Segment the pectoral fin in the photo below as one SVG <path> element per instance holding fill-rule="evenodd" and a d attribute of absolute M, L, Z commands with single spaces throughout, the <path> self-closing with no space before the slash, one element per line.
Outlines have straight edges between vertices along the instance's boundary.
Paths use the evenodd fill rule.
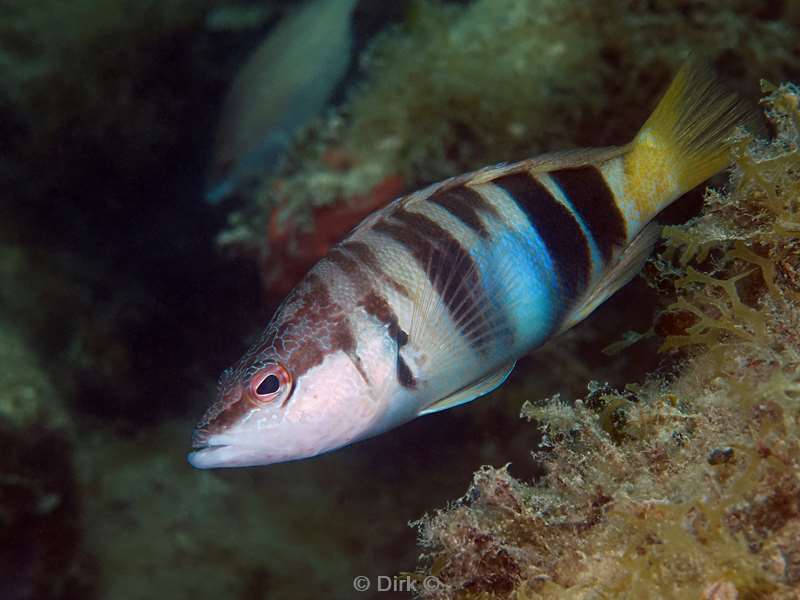
<path fill-rule="evenodd" d="M 505 365 L 499 370 L 456 392 L 430 405 L 419 413 L 421 415 L 426 415 L 444 410 L 467 403 L 491 392 L 503 384 L 513 370 L 516 360 L 512 363 Z"/>

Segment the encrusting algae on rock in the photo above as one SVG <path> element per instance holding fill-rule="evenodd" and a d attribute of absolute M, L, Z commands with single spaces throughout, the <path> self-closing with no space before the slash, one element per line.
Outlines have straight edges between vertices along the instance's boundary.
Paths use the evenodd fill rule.
<path fill-rule="evenodd" d="M 546 474 L 532 486 L 514 479 L 505 468 L 482 467 L 466 495 L 446 509 L 417 521 L 426 574 L 434 574 L 443 586 L 422 592 L 425 598 L 798 598 L 800 591 L 800 277 L 800 88 L 786 83 L 778 88 L 766 84 L 765 110 L 778 136 L 769 143 L 742 132 L 737 139 L 729 192 L 708 191 L 703 215 L 683 226 L 666 228 L 666 247 L 647 269 L 650 282 L 673 299 L 654 324 L 656 333 L 665 338 L 663 347 L 678 364 L 676 375 L 652 374 L 645 383 L 618 390 L 591 383 L 587 397 L 572 404 L 556 398 L 523 405 L 522 415 L 538 423 L 544 439 L 534 456 L 546 469 Z"/>

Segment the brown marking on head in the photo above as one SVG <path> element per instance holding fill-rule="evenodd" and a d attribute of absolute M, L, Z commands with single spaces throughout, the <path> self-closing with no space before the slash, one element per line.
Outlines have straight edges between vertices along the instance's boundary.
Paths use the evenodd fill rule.
<path fill-rule="evenodd" d="M 288 296 L 273 318 L 258 342 L 253 345 L 234 368 L 222 375 L 217 402 L 210 407 L 198 428 L 197 440 L 207 436 L 210 428 L 219 431 L 236 422 L 249 408 L 243 390 L 247 390 L 251 379 L 268 361 L 278 363 L 290 372 L 295 383 L 312 368 L 322 363 L 326 356 L 332 352 L 343 351 L 349 354 L 359 370 L 360 366 L 354 356 L 356 341 L 351 331 L 346 312 L 332 297 L 328 286 L 318 274 L 312 271 Z"/>
<path fill-rule="evenodd" d="M 309 370 L 313 367 L 321 364 L 325 356 L 325 352 L 323 348 L 312 339 L 306 339 L 291 355 L 290 367 L 294 377 L 298 379 Z"/>
<path fill-rule="evenodd" d="M 234 385 L 229 387 L 208 410 L 194 432 L 192 441 L 193 447 L 205 447 L 208 435 L 222 431 L 236 422 L 243 416 L 247 409 L 247 404 L 243 399 L 243 389 L 241 385 Z"/>
<path fill-rule="evenodd" d="M 407 335 L 400 330 L 397 316 L 385 298 L 373 290 L 369 290 L 359 303 L 365 310 L 365 311 L 387 325 L 390 337 L 399 341 L 403 340 L 402 346 L 407 340 Z"/>
<path fill-rule="evenodd" d="M 333 330 L 331 334 L 331 351 L 342 350 L 348 353 L 352 352 L 355 348 L 355 340 L 350 329 L 349 323 L 345 319 L 335 322 Z"/>
<path fill-rule="evenodd" d="M 322 362 L 327 354 L 341 350 L 350 354 L 355 350 L 355 340 L 345 313 L 341 306 L 332 300 L 328 286 L 316 273 L 312 272 L 305 279 L 306 289 L 300 295 L 298 301 L 299 308 L 282 325 L 284 336 L 283 344 L 287 345 L 286 337 L 293 337 L 293 333 L 298 334 L 297 349 L 290 353 L 288 365 L 296 382 L 305 373 Z"/>

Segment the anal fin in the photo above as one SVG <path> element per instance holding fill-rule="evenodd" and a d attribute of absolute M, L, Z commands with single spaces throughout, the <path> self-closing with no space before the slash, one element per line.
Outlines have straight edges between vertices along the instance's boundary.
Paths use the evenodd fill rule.
<path fill-rule="evenodd" d="M 514 368 L 516 360 L 505 365 L 495 372 L 469 385 L 442 399 L 435 402 L 420 412 L 419 415 L 426 415 L 444 410 L 467 403 L 489 393 L 497 388 L 504 383 Z"/>

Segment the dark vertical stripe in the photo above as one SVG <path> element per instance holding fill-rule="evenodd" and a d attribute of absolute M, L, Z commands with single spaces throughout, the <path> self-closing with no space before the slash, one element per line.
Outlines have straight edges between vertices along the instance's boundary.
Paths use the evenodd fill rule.
<path fill-rule="evenodd" d="M 404 387 L 411 389 L 416 388 L 416 380 L 407 364 L 400 354 L 398 352 L 397 363 L 397 374 L 399 383 Z"/>
<path fill-rule="evenodd" d="M 289 365 L 296 381 L 311 368 L 321 363 L 329 353 L 341 350 L 351 356 L 355 353 L 356 343 L 347 316 L 342 308 L 334 299 L 326 282 L 314 272 L 310 272 L 299 286 L 294 290 L 298 295 L 297 303 L 298 307 L 291 317 L 283 321 L 276 332 L 274 341 L 277 347 L 279 342 L 284 345 L 295 336 L 303 339 L 291 356 Z M 324 331 L 314 338 L 304 336 L 294 330 L 301 325 L 303 329 L 307 325 L 316 331 L 324 323 Z"/>
<path fill-rule="evenodd" d="M 357 258 L 369 269 L 375 272 L 380 272 L 381 268 L 379 261 L 367 244 L 362 242 L 354 241 L 346 241 L 341 246 Z"/>
<path fill-rule="evenodd" d="M 404 286 L 395 280 L 388 274 L 384 272 L 378 259 L 366 243 L 357 241 L 347 241 L 341 244 L 341 248 L 345 250 L 362 263 L 371 272 L 393 288 L 396 292 L 405 297 L 409 297 L 409 292 Z"/>
<path fill-rule="evenodd" d="M 549 191 L 529 172 L 503 176 L 491 182 L 504 189 L 528 217 L 529 222 L 543 240 L 556 267 L 562 293 L 561 301 L 559 308 L 563 315 L 569 307 L 568 303 L 576 299 L 588 286 L 592 268 L 590 249 L 584 233 L 574 215 L 551 195 Z"/>
<path fill-rule="evenodd" d="M 477 349 L 492 341 L 492 326 L 487 313 L 491 308 L 484 295 L 477 268 L 471 256 L 451 234 L 427 216 L 400 208 L 391 214 L 391 220 L 378 221 L 373 227 L 375 231 L 389 236 L 407 249 L 427 276 L 461 331 Z"/>
<path fill-rule="evenodd" d="M 371 288 L 371 282 L 366 272 L 361 268 L 356 260 L 338 248 L 334 248 L 326 255 L 326 259 L 336 265 L 350 280 L 359 291 L 362 292 Z"/>
<path fill-rule="evenodd" d="M 358 293 L 367 290 L 371 293 L 372 283 L 366 271 L 355 259 L 339 248 L 335 247 L 327 254 L 326 259 L 336 265 L 350 280 Z M 356 352 L 357 348 L 357 343 L 356 346 L 348 350 L 348 355 L 364 380 L 369 384 L 369 379 L 367 374 L 363 367 L 361 359 Z"/>
<path fill-rule="evenodd" d="M 601 172 L 595 166 L 584 166 L 582 167 L 554 171 L 549 174 L 560 188 L 576 212 L 580 215 L 598 246 L 606 264 L 610 261 L 615 250 L 624 244 L 627 238 L 625 219 L 616 203 L 614 196 Z"/>
<path fill-rule="evenodd" d="M 374 290 L 369 290 L 361 299 L 359 303 L 365 310 L 369 314 L 373 316 L 386 325 L 391 338 L 397 341 L 398 346 L 402 346 L 407 342 L 408 338 L 407 334 L 400 329 L 398 318 L 387 300 Z"/>
<path fill-rule="evenodd" d="M 386 325 L 389 336 L 396 342 L 397 350 L 397 358 L 396 373 L 398 381 L 404 388 L 416 388 L 416 381 L 410 369 L 400 354 L 400 350 L 408 341 L 408 335 L 401 329 L 396 315 L 386 299 L 374 290 L 370 290 L 360 301 L 360 305 L 364 307 L 367 313 L 373 316 Z"/>
<path fill-rule="evenodd" d="M 489 238 L 489 232 L 479 216 L 479 212 L 496 215 L 496 209 L 477 191 L 464 185 L 442 190 L 437 192 L 430 197 L 429 201 L 439 205 L 483 238 Z"/>

